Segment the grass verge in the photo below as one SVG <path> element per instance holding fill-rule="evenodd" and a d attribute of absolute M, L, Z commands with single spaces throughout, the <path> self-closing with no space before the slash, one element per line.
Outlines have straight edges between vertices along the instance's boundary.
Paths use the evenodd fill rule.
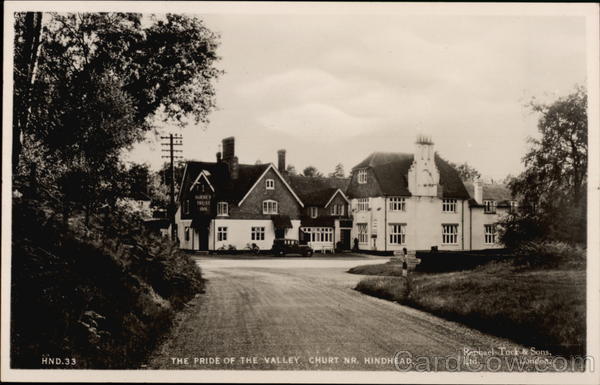
<path fill-rule="evenodd" d="M 585 355 L 586 311 L 585 270 L 581 268 L 537 267 L 515 265 L 509 261 L 490 263 L 471 270 L 455 272 L 430 274 L 412 272 L 408 279 L 398 276 L 398 268 L 394 264 L 368 265 L 356 267 L 350 272 L 379 276 L 364 279 L 357 284 L 356 290 L 377 297 L 405 304 L 495 335 L 508 338 L 526 345 L 564 355 Z"/>

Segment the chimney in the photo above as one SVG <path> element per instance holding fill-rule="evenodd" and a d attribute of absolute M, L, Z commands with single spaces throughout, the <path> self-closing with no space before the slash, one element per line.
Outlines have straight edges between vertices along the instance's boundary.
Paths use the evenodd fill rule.
<path fill-rule="evenodd" d="M 474 197 L 475 201 L 479 204 L 483 204 L 483 182 L 479 179 L 473 183 L 474 189 Z"/>
<path fill-rule="evenodd" d="M 216 153 L 216 159 L 217 163 L 220 163 L 222 159 L 222 155 L 220 151 Z"/>
<path fill-rule="evenodd" d="M 429 161 L 433 161 L 434 154 L 433 149 L 434 144 L 431 137 L 423 135 L 417 135 L 416 147 L 414 156 L 416 161 L 422 160 L 426 162 Z"/>
<path fill-rule="evenodd" d="M 233 137 L 229 137 L 222 140 L 222 148 L 223 152 L 222 157 L 224 162 L 228 163 L 232 160 L 235 155 L 235 138 Z"/>
<path fill-rule="evenodd" d="M 237 156 L 234 156 L 231 160 L 229 164 L 229 168 L 231 177 L 233 180 L 237 180 L 239 176 L 239 165 Z"/>
<path fill-rule="evenodd" d="M 284 173 L 286 170 L 286 151 L 285 149 L 281 149 L 277 151 L 278 157 L 278 169 L 280 173 Z"/>

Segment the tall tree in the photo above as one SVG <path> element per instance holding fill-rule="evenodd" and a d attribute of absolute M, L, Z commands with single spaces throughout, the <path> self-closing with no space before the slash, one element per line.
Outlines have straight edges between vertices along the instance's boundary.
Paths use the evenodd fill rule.
<path fill-rule="evenodd" d="M 317 170 L 316 167 L 312 166 L 307 166 L 303 171 L 303 175 L 307 177 L 319 177 L 323 176 L 322 173 Z"/>
<path fill-rule="evenodd" d="M 449 162 L 458 172 L 460 178 L 464 181 L 468 181 L 472 182 L 480 178 L 481 176 L 480 172 L 476 169 L 465 162 L 459 165 Z"/>
<path fill-rule="evenodd" d="M 335 168 L 333 172 L 328 175 L 331 177 L 344 178 L 345 174 L 343 165 L 342 163 L 338 163 L 335 167 Z"/>
<path fill-rule="evenodd" d="M 215 67 L 218 36 L 206 28 L 199 19 L 178 15 L 170 15 L 143 23 L 141 14 L 121 13 L 45 14 L 37 60 L 36 82 L 31 85 L 28 124 L 13 123 L 13 135 L 24 138 L 23 146 L 41 145 L 51 163 L 58 166 L 51 171 L 62 170 L 76 178 L 79 172 L 89 176 L 82 179 L 81 193 L 105 188 L 107 183 L 114 187 L 111 181 L 122 151 L 141 139 L 153 126 L 152 121 L 157 117 L 183 126 L 191 120 L 207 123 L 209 113 L 215 106 L 213 80 L 222 72 Z M 29 14 L 19 14 L 16 24 L 15 52 L 27 51 L 27 39 L 17 38 L 27 34 L 27 23 L 18 20 L 27 20 Z M 15 74 L 26 73 L 30 61 L 15 56 Z M 101 195 L 87 194 L 82 200 L 89 210 L 99 203 L 94 200 Z M 15 95 L 27 95 L 27 82 L 15 82 Z M 55 182 L 70 183 L 71 177 L 58 175 Z M 71 187 L 63 186 L 59 190 L 66 192 Z"/>

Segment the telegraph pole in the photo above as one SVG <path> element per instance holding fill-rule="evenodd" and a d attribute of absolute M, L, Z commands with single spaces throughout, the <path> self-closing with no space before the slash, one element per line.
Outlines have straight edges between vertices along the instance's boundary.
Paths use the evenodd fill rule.
<path fill-rule="evenodd" d="M 176 240 L 175 217 L 176 210 L 175 209 L 175 182 L 174 163 L 175 159 L 182 159 L 181 155 L 175 155 L 175 153 L 180 153 L 183 151 L 181 150 L 174 149 L 174 146 L 181 146 L 183 143 L 183 137 L 179 134 L 169 134 L 169 136 L 161 136 L 161 139 L 166 140 L 161 145 L 170 147 L 167 148 L 162 148 L 162 152 L 168 152 L 170 155 L 162 155 L 161 158 L 166 158 L 170 159 L 170 168 L 169 172 L 171 176 L 170 195 L 170 201 L 168 209 L 168 214 L 171 224 L 171 237 L 174 242 Z"/>

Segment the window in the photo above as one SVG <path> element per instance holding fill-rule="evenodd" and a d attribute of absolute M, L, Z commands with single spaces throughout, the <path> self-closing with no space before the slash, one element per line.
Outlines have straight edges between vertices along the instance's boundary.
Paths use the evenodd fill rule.
<path fill-rule="evenodd" d="M 491 214 L 496 213 L 496 201 L 492 200 L 485 200 L 484 203 L 484 213 Z"/>
<path fill-rule="evenodd" d="M 358 237 L 359 243 L 368 243 L 368 239 L 367 224 L 365 223 L 359 223 L 357 224 L 358 232 Z"/>
<path fill-rule="evenodd" d="M 405 244 L 406 242 L 406 224 L 390 224 L 390 244 Z"/>
<path fill-rule="evenodd" d="M 316 207 L 309 207 L 309 214 L 311 218 L 317 218 L 318 214 L 318 208 Z"/>
<path fill-rule="evenodd" d="M 442 227 L 443 227 L 442 232 L 442 244 L 457 244 L 458 242 L 458 224 L 443 224 Z"/>
<path fill-rule="evenodd" d="M 184 203 L 184 212 L 185 214 L 189 214 L 190 212 L 190 202 L 189 200 L 185 200 Z"/>
<path fill-rule="evenodd" d="M 484 225 L 484 243 L 487 244 L 492 244 L 496 243 L 496 226 L 492 224 L 488 224 Z"/>
<path fill-rule="evenodd" d="M 367 171 L 366 169 L 362 169 L 358 171 L 358 183 L 361 184 L 366 184 L 367 182 Z"/>
<path fill-rule="evenodd" d="M 369 198 L 359 198 L 358 201 L 358 211 L 367 211 L 369 208 Z"/>
<path fill-rule="evenodd" d="M 267 201 L 263 201 L 263 214 L 278 214 L 278 203 L 277 201 L 269 200 L 265 200 Z"/>
<path fill-rule="evenodd" d="M 272 179 L 266 179 L 266 189 L 269 190 L 273 190 L 275 189 L 274 180 Z"/>
<path fill-rule="evenodd" d="M 342 204 L 335 204 L 330 207 L 330 214 L 333 216 L 343 216 L 344 214 L 344 205 Z"/>
<path fill-rule="evenodd" d="M 453 213 L 456 212 L 456 203 L 457 203 L 456 199 L 443 199 L 443 204 L 442 211 L 445 212 L 449 212 Z"/>
<path fill-rule="evenodd" d="M 251 230 L 251 240 L 256 241 L 260 241 L 265 239 L 265 227 L 252 227 Z"/>
<path fill-rule="evenodd" d="M 306 234 L 309 234 L 309 242 L 333 242 L 333 228 L 329 227 L 310 227 L 303 230 Z"/>
<path fill-rule="evenodd" d="M 392 211 L 405 211 L 406 209 L 405 197 L 392 197 L 390 198 L 389 199 L 389 210 Z"/>
<path fill-rule="evenodd" d="M 515 200 L 511 200 L 510 203 L 510 207 L 509 209 L 510 213 L 516 213 L 518 208 L 518 202 Z"/>
<path fill-rule="evenodd" d="M 220 241 L 227 241 L 227 227 L 217 227 L 217 240 Z"/>
<path fill-rule="evenodd" d="M 227 216 L 228 214 L 228 203 L 226 202 L 218 202 L 217 207 L 217 215 L 222 216 Z"/>
<path fill-rule="evenodd" d="M 186 226 L 184 230 L 184 235 L 185 241 L 189 241 L 190 239 L 190 227 L 188 227 Z"/>

